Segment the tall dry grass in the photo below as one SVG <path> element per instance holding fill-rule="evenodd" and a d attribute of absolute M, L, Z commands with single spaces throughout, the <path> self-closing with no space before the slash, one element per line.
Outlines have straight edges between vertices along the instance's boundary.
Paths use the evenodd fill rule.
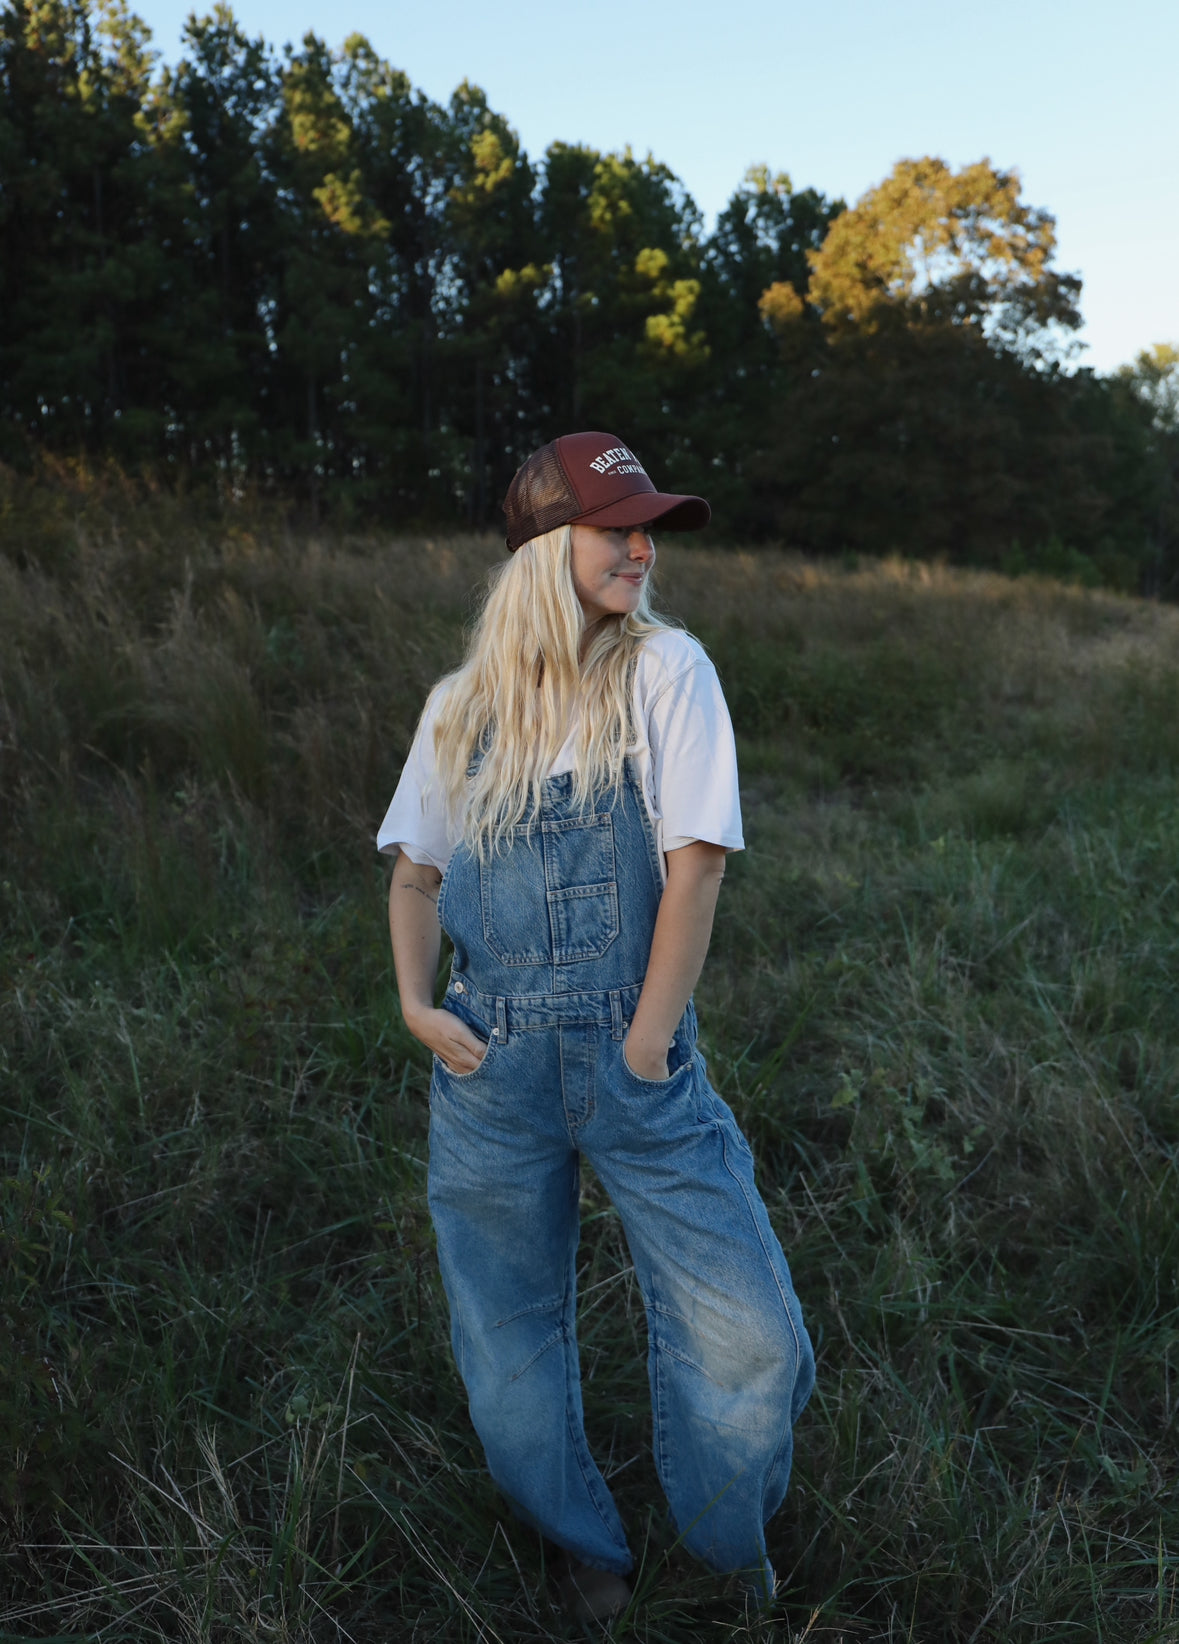
<path fill-rule="evenodd" d="M 11 509 L 0 570 L 0 1118 L 0 1241 L 1 1628 L 9 1638 L 521 1640 L 567 1636 L 545 1581 L 544 1550 L 506 1515 L 484 1475 L 449 1356 L 424 1196 L 426 1060 L 400 1027 L 382 930 L 383 873 L 370 843 L 429 684 L 458 655 L 474 582 L 500 551 L 495 541 L 298 538 L 266 524 L 232 530 L 111 501 L 108 516 L 28 530 Z M 1143 1641 L 1176 1637 L 1175 1358 L 1178 1329 L 1176 930 L 1177 611 L 1098 593 L 889 563 L 857 569 L 679 546 L 660 554 L 666 600 L 715 654 L 738 725 L 749 850 L 731 862 L 701 1000 L 712 1076 L 742 1117 L 819 1346 L 820 1387 L 799 1431 L 796 1485 L 772 1537 L 787 1596 L 770 1636 L 814 1639 Z M 684 1561 L 664 1519 L 649 1457 L 642 1315 L 617 1218 L 592 1181 L 586 1185 L 582 1331 L 588 1420 L 642 1557 L 638 1602 L 615 1636 L 670 1641 L 748 1637 L 749 1626 L 713 1580 Z"/>

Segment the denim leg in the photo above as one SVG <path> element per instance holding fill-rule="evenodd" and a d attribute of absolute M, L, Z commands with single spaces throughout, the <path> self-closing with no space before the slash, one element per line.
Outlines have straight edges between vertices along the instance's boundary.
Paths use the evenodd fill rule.
<path fill-rule="evenodd" d="M 766 1570 L 765 1524 L 785 1496 L 792 1455 L 792 1426 L 812 1390 L 815 1364 L 785 1259 L 754 1183 L 752 1157 L 731 1113 L 709 1085 L 699 1058 L 687 1061 L 664 1083 L 640 1080 L 627 1069 L 618 1045 L 604 1051 L 596 1120 L 581 1136 L 582 1144 L 619 1212 L 647 1307 L 656 1464 L 685 1547 L 717 1570 Z M 602 1088 L 609 1076 L 613 1100 Z"/>
<path fill-rule="evenodd" d="M 441 1273 L 450 1305 L 453 1348 L 490 1472 L 521 1517 L 586 1563 L 622 1574 L 633 1564 L 615 1504 L 586 1446 L 575 1330 L 575 1260 L 578 1235 L 578 1159 L 564 1125 L 558 1068 L 545 1069 L 557 1038 L 556 1032 L 515 1036 L 510 1046 L 492 1051 L 484 1068 L 458 1079 L 436 1064 L 431 1096 L 429 1202 L 436 1233 Z"/>

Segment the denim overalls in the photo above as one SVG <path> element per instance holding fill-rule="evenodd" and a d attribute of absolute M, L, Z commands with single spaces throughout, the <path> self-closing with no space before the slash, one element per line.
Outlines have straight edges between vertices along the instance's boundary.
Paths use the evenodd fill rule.
<path fill-rule="evenodd" d="M 768 1573 L 763 1526 L 785 1495 L 791 1462 L 792 1426 L 813 1388 L 813 1357 L 785 1260 L 755 1186 L 751 1154 L 731 1112 L 709 1085 L 690 1002 L 675 1034 L 666 1081 L 649 1081 L 630 1072 L 622 1048 L 645 974 L 662 884 L 655 837 L 630 761 L 621 788 L 583 809 L 572 806 L 570 775 L 548 778 L 533 826 L 518 826 L 508 849 L 485 860 L 461 845 L 448 867 L 439 896 L 439 920 L 455 946 L 445 1005 L 489 1043 L 477 1070 L 455 1076 L 436 1057 L 431 1092 L 429 1201 L 451 1316 L 453 1347 L 491 1474 L 522 1517 L 582 1562 L 622 1574 L 633 1565 L 620 1518 L 584 1435 L 575 1326 L 575 1262 L 578 1239 L 579 1154 L 588 1158 L 619 1213 L 646 1306 L 656 1466 L 685 1546 L 715 1569 Z"/>

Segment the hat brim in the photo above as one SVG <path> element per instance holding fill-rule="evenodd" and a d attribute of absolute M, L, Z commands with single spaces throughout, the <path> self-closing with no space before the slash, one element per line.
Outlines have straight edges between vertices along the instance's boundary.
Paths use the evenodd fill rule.
<path fill-rule="evenodd" d="M 702 497 L 643 491 L 610 502 L 571 518 L 568 523 L 589 525 L 599 529 L 615 528 L 632 529 L 639 526 L 658 523 L 664 530 L 683 531 L 699 529 L 707 525 L 712 517 L 709 505 Z"/>

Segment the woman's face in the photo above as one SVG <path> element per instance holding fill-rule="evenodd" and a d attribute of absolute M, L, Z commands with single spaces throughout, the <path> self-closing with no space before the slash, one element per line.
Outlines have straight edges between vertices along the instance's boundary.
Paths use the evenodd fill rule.
<path fill-rule="evenodd" d="M 648 527 L 623 529 L 615 528 L 601 529 L 583 525 L 572 525 L 572 571 L 574 588 L 588 626 L 611 614 L 628 614 L 637 608 L 646 578 L 655 562 L 655 550 Z"/>

